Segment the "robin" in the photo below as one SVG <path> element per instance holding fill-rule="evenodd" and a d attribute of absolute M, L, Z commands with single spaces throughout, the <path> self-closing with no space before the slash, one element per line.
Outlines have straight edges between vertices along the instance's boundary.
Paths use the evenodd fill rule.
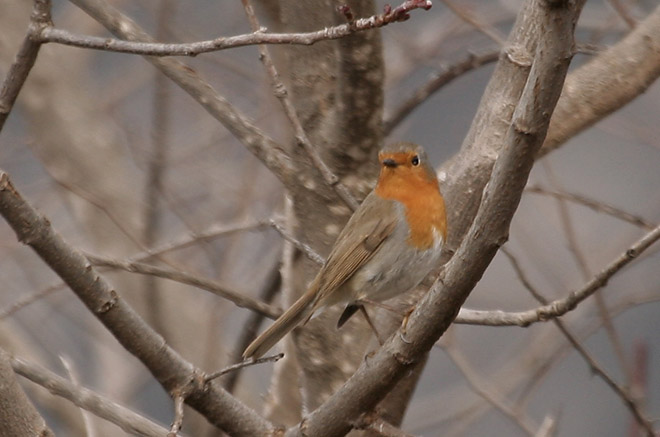
<path fill-rule="evenodd" d="M 422 147 L 411 143 L 399 142 L 384 148 L 378 156 L 381 167 L 377 185 L 351 217 L 337 239 L 326 261 L 304 294 L 267 329 L 250 344 L 243 353 L 244 359 L 258 358 L 264 354 L 289 332 L 299 325 L 305 323 L 320 310 L 339 303 L 348 304 L 338 323 L 338 328 L 366 302 L 381 302 L 417 286 L 438 263 L 447 232 L 445 207 L 436 175 Z"/>

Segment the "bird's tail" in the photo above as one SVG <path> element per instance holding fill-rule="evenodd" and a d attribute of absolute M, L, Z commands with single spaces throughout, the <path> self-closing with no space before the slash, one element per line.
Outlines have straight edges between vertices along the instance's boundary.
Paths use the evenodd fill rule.
<path fill-rule="evenodd" d="M 245 350 L 242 355 L 244 359 L 254 358 L 255 359 L 260 358 L 288 333 L 311 316 L 314 311 L 314 299 L 316 295 L 316 287 L 312 286 L 286 311 L 267 329 L 253 341 Z"/>

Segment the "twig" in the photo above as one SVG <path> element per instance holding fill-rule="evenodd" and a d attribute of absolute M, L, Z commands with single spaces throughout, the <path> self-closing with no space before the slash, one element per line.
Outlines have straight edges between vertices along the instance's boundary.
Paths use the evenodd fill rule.
<path fill-rule="evenodd" d="M 238 363 L 232 365 L 224 368 L 220 370 L 209 374 L 204 377 L 204 383 L 207 384 L 211 381 L 223 375 L 228 373 L 248 366 L 265 363 L 266 362 L 275 362 L 281 359 L 284 355 L 283 352 L 275 355 L 264 357 L 254 360 L 248 360 Z"/>
<path fill-rule="evenodd" d="M 394 22 L 405 21 L 408 17 L 406 13 L 416 9 L 423 9 L 428 10 L 431 6 L 431 0 L 406 0 L 399 6 L 384 13 L 365 18 L 361 18 L 349 23 L 331 27 L 312 32 L 300 33 L 267 33 L 264 28 L 260 28 L 252 33 L 228 37 L 221 37 L 211 40 L 180 44 L 166 43 L 155 43 L 149 38 L 128 38 L 124 35 L 120 35 L 123 39 L 106 38 L 77 34 L 49 26 L 41 30 L 38 35 L 38 43 L 56 43 L 83 48 L 151 56 L 195 56 L 204 53 L 258 44 L 287 44 L 310 45 L 320 41 L 338 39 L 359 32 L 382 27 Z M 73 0 L 76 4 L 84 8 L 84 4 L 92 5 L 83 1 Z"/>
<path fill-rule="evenodd" d="M 646 91 L 660 76 L 660 64 L 657 60 L 657 53 L 660 48 L 660 34 L 656 31 L 660 26 L 660 4 L 652 12 L 621 40 L 572 72 L 568 78 L 549 128 L 548 136 L 539 154 L 539 158 L 561 146 L 567 140 L 609 114 L 619 109 Z M 612 74 L 612 65 L 616 65 L 616 74 Z"/>
<path fill-rule="evenodd" d="M 489 384 L 473 370 L 464 355 L 455 347 L 451 341 L 446 341 L 442 347 L 456 367 L 457 367 L 473 391 L 483 398 L 497 410 L 501 412 L 504 416 L 508 418 L 528 435 L 532 437 L 535 435 L 535 430 L 538 428 L 536 424 L 529 423 L 529 419 L 525 417 L 519 417 L 507 400 L 501 397 L 502 396 L 487 385 Z"/>
<path fill-rule="evenodd" d="M 487 24 L 485 24 L 475 17 L 472 13 L 468 11 L 466 7 L 459 7 L 449 0 L 441 0 L 454 14 L 464 21 L 469 24 L 495 42 L 500 47 L 504 46 L 506 37 L 500 33 L 497 29 Z"/>
<path fill-rule="evenodd" d="M 160 277 L 193 286 L 213 293 L 232 302 L 239 307 L 250 309 L 272 319 L 277 318 L 281 313 L 281 311 L 272 306 L 259 301 L 250 297 L 245 293 L 237 291 L 226 285 L 214 280 L 205 279 L 193 274 L 168 268 L 159 267 L 137 262 L 123 260 L 119 260 L 87 253 L 85 255 L 91 264 L 98 266 L 107 267 L 124 270 L 129 272 Z"/>
<path fill-rule="evenodd" d="M 646 234 L 589 281 L 580 289 L 569 293 L 565 298 L 555 300 L 545 305 L 530 310 L 518 312 L 488 311 L 471 310 L 462 308 L 456 318 L 455 323 L 486 325 L 491 326 L 508 326 L 515 325 L 525 327 L 535 322 L 546 321 L 561 316 L 574 309 L 577 305 L 596 291 L 606 285 L 609 279 L 640 255 L 660 238 L 660 225 L 652 231 Z"/>
<path fill-rule="evenodd" d="M 142 250 L 147 250 L 147 246 L 143 244 L 139 237 L 131 230 L 127 223 L 120 218 L 112 209 L 107 207 L 95 194 L 86 187 L 79 184 L 69 182 L 66 178 L 64 178 L 50 166 L 44 166 L 44 169 L 55 183 L 73 195 L 83 200 L 99 210 L 116 226 L 118 230 L 138 248 Z"/>
<path fill-rule="evenodd" d="M 271 226 L 287 241 L 293 244 L 297 248 L 303 252 L 309 259 L 315 262 L 320 265 L 324 265 L 325 259 L 308 245 L 298 240 L 287 231 L 281 223 L 274 219 L 270 221 Z"/>
<path fill-rule="evenodd" d="M 99 275 L 81 252 L 70 245 L 53 229 L 49 221 L 24 200 L 10 181 L 8 174 L 0 169 L 0 213 L 16 233 L 18 240 L 32 248 L 44 261 L 71 289 L 95 317 L 99 319 L 129 353 L 140 359 L 169 394 L 187 393 L 186 402 L 202 414 L 210 422 L 230 434 L 253 435 L 266 435 L 273 432 L 275 426 L 223 390 L 213 384 L 201 384 L 202 371 L 187 361 L 166 343 L 163 338 L 148 325 L 104 278 Z"/>
<path fill-rule="evenodd" d="M 647 342 L 637 342 L 633 347 L 633 378 L 629 390 L 630 395 L 638 402 L 644 406 L 648 389 L 648 375 L 649 353 Z M 629 429 L 629 437 L 636 437 L 640 435 L 640 423 L 636 420 L 632 420 Z"/>
<path fill-rule="evenodd" d="M 170 437 L 175 437 L 181 429 L 183 424 L 184 412 L 184 396 L 179 395 L 174 397 L 174 416 L 170 430 L 167 436 Z"/>
<path fill-rule="evenodd" d="M 243 351 L 253 341 L 257 334 L 264 317 L 257 312 L 253 312 L 248 315 L 248 319 L 244 323 L 229 359 L 229 362 L 237 362 L 241 360 Z M 277 293 L 281 288 L 280 262 L 276 262 L 271 269 L 259 298 L 260 301 L 270 304 Z M 229 374 L 223 381 L 224 389 L 232 393 L 241 373 L 240 370 Z"/>
<path fill-rule="evenodd" d="M 541 424 L 533 437 L 552 437 L 556 436 L 558 421 L 556 416 L 552 414 L 547 414 L 544 418 Z"/>
<path fill-rule="evenodd" d="M 580 194 L 563 191 L 552 190 L 536 185 L 530 185 L 524 190 L 531 193 L 551 196 L 560 199 L 564 199 L 587 207 L 595 211 L 604 213 L 637 226 L 650 230 L 656 226 L 642 217 L 629 213 L 623 210 L 608 204 L 588 197 Z"/>
<path fill-rule="evenodd" d="M 510 379 L 494 376 L 493 381 L 497 381 L 496 388 L 506 393 L 517 393 L 516 408 L 525 403 L 525 399 L 533 394 L 533 388 L 542 383 L 552 366 L 556 365 L 560 359 L 568 354 L 571 346 L 565 342 L 556 342 L 550 345 L 545 342 L 534 341 L 529 347 L 525 348 L 525 352 L 517 357 L 519 362 L 528 363 L 531 368 L 530 372 L 524 373 L 521 365 L 516 368 L 508 368 L 506 372 L 511 378 Z M 486 409 L 482 403 L 470 402 L 467 404 L 454 410 L 448 409 L 439 414 L 432 420 L 415 423 L 414 427 L 421 429 L 451 421 L 454 429 L 443 434 L 445 436 L 461 436 L 466 434 L 466 427 L 478 416 L 483 415 Z M 653 290 L 643 296 L 626 297 L 634 293 L 628 293 L 618 302 L 612 306 L 611 311 L 615 317 L 624 312 L 651 303 L 656 303 L 660 301 L 660 296 Z M 583 339 L 589 338 L 601 328 L 600 318 L 591 316 L 580 329 L 579 337 Z M 419 408 L 425 410 L 424 405 Z"/>
<path fill-rule="evenodd" d="M 625 404 L 641 427 L 645 430 L 647 437 L 655 437 L 656 435 L 651 420 L 647 419 L 642 412 L 636 401 L 628 392 L 625 388 L 621 386 L 605 371 L 582 345 L 566 328 L 563 324 L 556 323 L 559 320 L 554 320 L 559 328 L 569 341 L 573 347 L 583 358 L 587 363 L 591 371 L 601 377 L 613 390 Z"/>
<path fill-rule="evenodd" d="M 479 54 L 470 53 L 465 57 L 449 65 L 442 66 L 439 71 L 431 74 L 427 81 L 418 88 L 405 100 L 386 117 L 383 123 L 384 134 L 387 136 L 407 117 L 418 107 L 443 87 L 468 72 L 498 60 L 501 50 L 495 50 Z M 602 47 L 591 44 L 576 44 L 576 53 L 593 55 L 601 51 Z"/>
<path fill-rule="evenodd" d="M 152 247 L 157 240 L 160 233 L 162 221 L 159 211 L 160 197 L 163 191 L 165 174 L 168 163 L 168 139 L 171 111 L 170 84 L 167 78 L 158 71 L 154 71 L 153 92 L 152 100 L 151 151 L 147 164 L 147 175 L 144 190 L 144 224 L 142 234 L 142 240 L 145 247 Z M 143 280 L 150 321 L 156 330 L 167 339 L 171 338 L 168 331 L 169 324 L 165 319 L 164 304 L 160 291 L 159 283 L 154 276 L 145 276 Z M 174 10 L 174 6 L 172 0 L 165 0 L 160 2 L 157 20 L 156 38 L 161 39 L 165 38 Z"/>
<path fill-rule="evenodd" d="M 376 412 L 372 412 L 362 416 L 354 425 L 354 429 L 369 431 L 365 434 L 376 437 L 413 437 L 413 435 L 407 433 L 386 421 Z"/>
<path fill-rule="evenodd" d="M 49 286 L 43 289 L 20 298 L 13 303 L 8 305 L 0 310 L 0 320 L 1 320 L 12 315 L 23 308 L 47 296 L 56 291 L 63 289 L 65 284 L 60 283 Z"/>
<path fill-rule="evenodd" d="M 202 79 L 200 75 L 192 68 L 173 58 L 160 58 L 148 55 L 145 59 L 157 68 L 192 97 L 211 115 L 223 124 L 228 130 L 278 178 L 286 185 L 291 183 L 289 176 L 294 170 L 293 164 L 281 145 L 268 136 L 255 126 L 226 99 L 215 91 L 211 85 Z M 100 0 L 70 0 L 75 4 L 119 37 L 132 41 L 153 42 L 153 38 L 135 23 L 108 4 Z"/>
<path fill-rule="evenodd" d="M 156 256 L 193 245 L 201 241 L 208 241 L 219 237 L 223 237 L 234 233 L 248 231 L 255 231 L 269 228 L 273 226 L 270 219 L 261 219 L 259 220 L 242 220 L 238 222 L 227 224 L 221 223 L 213 224 L 203 231 L 197 232 L 193 232 L 171 240 L 161 245 L 130 256 L 127 260 L 134 261 L 143 261 Z"/>
<path fill-rule="evenodd" d="M 441 88 L 462 75 L 481 66 L 497 61 L 500 51 L 498 50 L 480 54 L 476 54 L 470 53 L 464 58 L 450 65 L 446 65 L 437 72 L 432 74 L 429 78 L 427 82 L 414 91 L 412 95 L 402 102 L 384 122 L 383 130 L 386 136 L 408 116 L 415 109 Z"/>
<path fill-rule="evenodd" d="M 281 80 L 278 72 L 273 62 L 268 49 L 266 45 L 260 44 L 258 48 L 260 55 L 260 59 L 269 78 L 274 94 L 281 104 L 294 130 L 297 143 L 301 146 L 309 156 L 314 166 L 318 169 L 326 183 L 335 190 L 337 194 L 352 211 L 356 210 L 359 204 L 346 187 L 341 183 L 339 179 L 330 169 L 323 160 L 318 151 L 311 142 L 303 128 L 292 101 L 288 97 L 288 92 L 285 85 Z M 256 32 L 261 28 L 251 3 L 249 0 L 242 0 L 248 20 L 253 31 Z"/>
<path fill-rule="evenodd" d="M 68 375 L 71 382 L 74 386 L 80 386 L 79 380 L 73 368 L 72 364 L 67 357 L 59 354 L 59 358 Z M 80 408 L 84 426 L 85 430 L 85 437 L 94 437 L 98 434 L 94 430 L 90 414 L 84 408 Z"/>
<path fill-rule="evenodd" d="M 13 63 L 10 67 L 0 90 L 0 131 L 1 131 L 8 116 L 36 60 L 40 48 L 42 44 L 38 37 L 42 30 L 52 25 L 51 16 L 51 4 L 50 0 L 35 0 L 31 15 L 27 33 Z"/>
<path fill-rule="evenodd" d="M 577 263 L 584 280 L 588 280 L 593 274 L 588 264 L 587 258 L 579 243 L 579 240 L 565 200 L 561 198 L 556 199 L 559 212 L 560 222 L 569 244 L 570 251 Z M 631 380 L 630 371 L 618 333 L 614 327 L 603 296 L 601 292 L 595 292 L 594 298 L 599 314 L 602 319 L 607 336 L 613 348 L 621 369 L 627 381 Z M 547 159 L 542 161 L 550 182 L 559 191 L 563 191 L 562 187 Z M 548 302 L 541 302 L 544 304 Z"/>
<path fill-rule="evenodd" d="M 592 372 L 598 374 L 615 392 L 623 401 L 641 426 L 646 430 L 649 437 L 655 436 L 652 423 L 645 418 L 636 401 L 625 388 L 619 385 L 591 355 L 582 345 L 575 335 L 572 334 L 564 322 L 558 318 L 553 318 L 553 322 L 573 347 L 583 358 L 589 366 Z M 531 294 L 542 304 L 547 305 L 548 301 L 533 287 L 521 268 L 516 258 L 509 253 L 507 254 L 521 281 Z M 603 325 L 607 326 L 609 318 L 603 317 L 601 312 L 601 318 Z"/>
<path fill-rule="evenodd" d="M 196 243 L 200 240 L 208 240 L 236 232 L 248 231 L 268 228 L 273 226 L 270 220 L 264 219 L 265 220 L 245 221 L 226 225 L 220 224 L 212 225 L 206 230 L 187 235 L 166 243 L 161 246 L 136 254 L 123 261 L 133 263 L 147 259 L 174 250 L 181 249 Z M 60 282 L 18 299 L 13 303 L 6 306 L 0 310 L 0 320 L 10 316 L 27 306 L 55 292 L 64 288 L 64 284 Z M 213 286 L 215 290 L 207 290 L 215 293 L 219 292 L 220 288 Z M 113 266 L 109 266 L 109 268 L 118 268 Z M 279 310 L 275 310 L 278 315 Z"/>
<path fill-rule="evenodd" d="M 16 373 L 47 389 L 53 394 L 67 399 L 77 406 L 117 425 L 126 433 L 150 437 L 163 437 L 168 431 L 164 428 L 132 410 L 114 402 L 107 398 L 89 389 L 82 387 L 39 366 L 21 358 L 11 357 L 10 362 L 12 367 Z"/>
<path fill-rule="evenodd" d="M 0 391 L 0 402 L 2 406 L 0 409 L 0 422 L 2 425 L 2 434 L 8 436 L 27 436 L 54 437 L 55 435 L 26 393 L 19 381 L 16 373 L 11 364 L 11 356 L 4 350 L 0 348 L 0 386 L 2 387 Z"/>

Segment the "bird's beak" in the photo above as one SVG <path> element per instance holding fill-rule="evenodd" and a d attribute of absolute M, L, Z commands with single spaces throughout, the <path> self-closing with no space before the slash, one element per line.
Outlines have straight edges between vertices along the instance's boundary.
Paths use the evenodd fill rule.
<path fill-rule="evenodd" d="M 387 167 L 393 168 L 397 167 L 398 164 L 396 163 L 394 159 L 389 158 L 382 160 L 382 164 Z"/>

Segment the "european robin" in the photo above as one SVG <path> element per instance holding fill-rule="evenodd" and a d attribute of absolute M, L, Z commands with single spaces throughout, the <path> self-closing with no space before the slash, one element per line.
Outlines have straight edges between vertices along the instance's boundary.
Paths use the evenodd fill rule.
<path fill-rule="evenodd" d="M 384 148 L 378 156 L 381 167 L 377 185 L 351 217 L 337 239 L 326 261 L 304 294 L 267 329 L 250 344 L 243 353 L 243 358 L 258 358 L 264 354 L 289 332 L 299 325 L 309 320 L 317 311 L 339 303 L 348 304 L 338 323 L 339 327 L 366 301 L 384 301 L 418 285 L 438 263 L 447 232 L 445 207 L 436 175 L 422 147 L 411 143 L 399 142 Z"/>

